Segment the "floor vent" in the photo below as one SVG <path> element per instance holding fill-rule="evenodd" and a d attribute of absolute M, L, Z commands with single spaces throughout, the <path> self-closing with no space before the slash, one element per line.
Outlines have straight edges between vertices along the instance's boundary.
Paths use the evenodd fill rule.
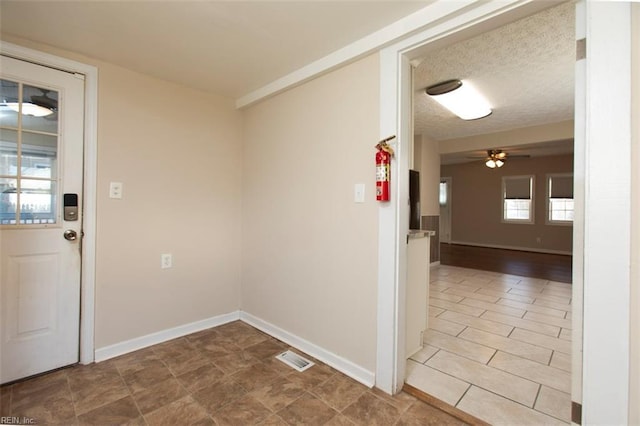
<path fill-rule="evenodd" d="M 302 372 L 314 365 L 314 363 L 310 361 L 291 351 L 288 350 L 276 356 L 276 358 L 290 366 L 300 372 Z"/>

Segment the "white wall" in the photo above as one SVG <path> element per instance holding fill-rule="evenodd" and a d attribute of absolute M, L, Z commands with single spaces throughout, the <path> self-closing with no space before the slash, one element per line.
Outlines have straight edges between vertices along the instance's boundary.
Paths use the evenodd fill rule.
<path fill-rule="evenodd" d="M 374 190 L 375 178 L 374 147 L 378 140 L 379 71 L 377 55 L 373 55 L 244 110 L 243 247 L 242 310 L 271 324 L 323 348 L 371 372 L 376 368 L 376 339 L 377 228 L 378 212 Z M 366 183 L 366 203 L 354 203 L 354 187 L 356 183 Z"/>

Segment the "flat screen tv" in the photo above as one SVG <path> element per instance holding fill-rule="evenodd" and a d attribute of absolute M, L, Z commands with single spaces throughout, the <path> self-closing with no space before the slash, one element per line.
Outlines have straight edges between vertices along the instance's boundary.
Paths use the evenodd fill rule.
<path fill-rule="evenodd" d="M 420 230 L 421 228 L 420 194 L 420 176 L 419 171 L 413 170 L 409 170 L 409 202 L 410 208 L 409 229 L 414 230 Z"/>

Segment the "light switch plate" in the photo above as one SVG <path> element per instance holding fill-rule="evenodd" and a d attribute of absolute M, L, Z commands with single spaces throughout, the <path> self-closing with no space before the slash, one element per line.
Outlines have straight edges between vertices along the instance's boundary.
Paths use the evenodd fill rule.
<path fill-rule="evenodd" d="M 359 203 L 364 203 L 365 201 L 365 184 L 360 183 L 354 185 L 354 202 Z"/>

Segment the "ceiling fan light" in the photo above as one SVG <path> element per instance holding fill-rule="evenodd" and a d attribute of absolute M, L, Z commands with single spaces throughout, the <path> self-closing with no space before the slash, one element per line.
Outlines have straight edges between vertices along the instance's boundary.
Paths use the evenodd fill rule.
<path fill-rule="evenodd" d="M 498 168 L 503 166 L 504 165 L 504 161 L 500 159 L 496 159 L 495 162 L 495 164 Z"/>
<path fill-rule="evenodd" d="M 37 117 L 44 117 L 50 115 L 54 113 L 54 111 L 48 108 L 42 106 L 26 102 L 22 102 L 22 114 L 25 115 Z M 20 112 L 20 104 L 17 102 L 8 102 L 6 104 L 8 108 L 16 112 Z"/>
<path fill-rule="evenodd" d="M 465 81 L 455 80 L 450 80 L 445 82 L 431 86 L 426 89 L 426 93 L 443 106 L 462 119 L 467 120 L 473 120 L 485 117 L 492 113 L 491 107 L 486 99 L 469 83 Z"/>
<path fill-rule="evenodd" d="M 488 158 L 485 163 L 486 166 L 493 169 L 494 168 L 496 167 L 497 164 L 498 163 L 491 158 Z"/>

